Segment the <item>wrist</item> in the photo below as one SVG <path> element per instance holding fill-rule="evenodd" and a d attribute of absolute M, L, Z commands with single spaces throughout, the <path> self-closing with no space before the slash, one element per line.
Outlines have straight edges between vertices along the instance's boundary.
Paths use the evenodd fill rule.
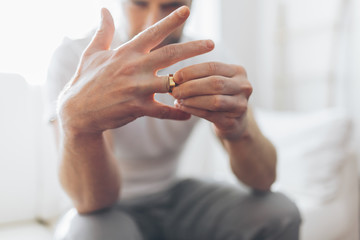
<path fill-rule="evenodd" d="M 90 122 L 88 121 L 86 117 L 82 117 L 78 110 L 74 106 L 75 104 L 66 103 L 62 105 L 59 109 L 58 114 L 59 125 L 61 133 L 66 137 L 77 139 L 86 138 L 96 138 L 102 136 L 102 131 L 98 130 L 91 126 Z"/>
<path fill-rule="evenodd" d="M 227 129 L 222 129 L 215 126 L 215 132 L 218 137 L 222 140 L 231 141 L 229 142 L 238 141 L 243 141 L 249 139 L 251 136 L 251 129 L 249 129 L 248 121 L 246 116 L 243 118 L 238 120 L 231 128 Z"/>
<path fill-rule="evenodd" d="M 82 127 L 84 123 L 76 121 L 73 121 L 69 120 L 65 121 L 59 117 L 59 121 L 60 131 L 65 138 L 72 139 L 78 141 L 83 139 L 94 140 L 102 138 L 102 131 L 87 131 L 86 128 Z"/>
<path fill-rule="evenodd" d="M 228 131 L 221 130 L 215 127 L 215 132 L 218 138 L 224 141 L 228 141 L 232 142 L 239 141 L 243 141 L 249 139 L 251 136 L 249 131 L 246 130 L 248 129 L 244 129 L 240 131 L 235 129 L 233 130 L 226 130 Z"/>

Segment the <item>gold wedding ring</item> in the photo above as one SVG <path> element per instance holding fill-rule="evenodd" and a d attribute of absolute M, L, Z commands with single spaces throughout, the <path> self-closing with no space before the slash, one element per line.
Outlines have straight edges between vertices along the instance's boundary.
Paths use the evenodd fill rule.
<path fill-rule="evenodd" d="M 169 90 L 167 91 L 170 93 L 172 93 L 174 87 L 178 86 L 177 85 L 174 80 L 174 78 L 173 74 L 169 74 L 168 77 Z"/>

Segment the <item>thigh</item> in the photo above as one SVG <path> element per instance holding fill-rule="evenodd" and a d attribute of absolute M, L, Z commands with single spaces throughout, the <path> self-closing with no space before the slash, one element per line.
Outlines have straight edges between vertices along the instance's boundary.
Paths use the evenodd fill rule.
<path fill-rule="evenodd" d="M 76 210 L 73 209 L 66 213 L 59 222 L 56 228 L 54 238 L 56 240 L 98 240 L 102 239 L 111 240 L 142 240 L 141 234 L 131 216 L 116 208 L 109 209 L 90 214 L 78 214 Z"/>
<path fill-rule="evenodd" d="M 223 240 L 262 239 L 298 239 L 298 232 L 300 221 L 299 213 L 296 206 L 282 194 L 269 192 L 260 194 L 223 185 L 192 180 L 187 180 L 173 189 L 173 195 L 175 204 L 165 222 L 166 235 L 166 239 L 182 240 L 189 239 Z"/>

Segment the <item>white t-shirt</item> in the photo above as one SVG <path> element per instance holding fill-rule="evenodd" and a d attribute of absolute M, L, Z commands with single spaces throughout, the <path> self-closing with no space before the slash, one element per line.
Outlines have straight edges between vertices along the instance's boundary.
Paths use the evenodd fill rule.
<path fill-rule="evenodd" d="M 190 120 L 184 121 L 164 120 L 148 117 L 142 117 L 118 129 L 112 130 L 114 141 L 115 155 L 118 160 L 122 178 L 121 186 L 121 198 L 131 198 L 161 191 L 171 186 L 177 180 L 176 173 L 177 161 L 185 143 L 198 119 L 193 115 Z M 82 53 L 92 38 L 92 33 L 87 37 L 82 39 L 72 40 L 66 38 L 55 52 L 49 67 L 46 87 L 47 91 L 46 117 L 49 119 L 56 118 L 56 104 L 58 96 L 63 87 L 72 77 L 75 72 Z M 206 54 L 182 61 L 158 72 L 158 75 L 166 75 L 169 73 L 174 73 L 183 67 L 203 62 L 216 61 L 225 62 L 224 55 L 217 46 L 211 53 Z M 155 98 L 159 101 L 168 105 L 173 105 L 174 99 L 170 94 L 156 94 Z M 117 48 L 121 43 L 120 38 L 116 34 L 112 46 Z M 188 38 L 184 37 L 180 42 L 188 42 Z"/>

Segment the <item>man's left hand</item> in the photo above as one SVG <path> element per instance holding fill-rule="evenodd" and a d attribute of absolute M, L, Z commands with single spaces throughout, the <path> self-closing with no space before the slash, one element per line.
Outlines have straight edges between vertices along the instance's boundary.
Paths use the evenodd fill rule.
<path fill-rule="evenodd" d="M 227 64 L 216 62 L 209 62 L 190 66 L 182 69 L 175 73 L 174 78 L 175 82 L 180 85 L 175 87 L 172 94 L 176 99 L 175 106 L 181 110 L 191 114 L 208 120 L 214 124 L 216 133 L 220 138 L 230 140 L 237 140 L 242 137 L 246 129 L 246 116 L 248 105 L 248 100 L 252 92 L 252 87 L 247 78 L 246 70 L 240 66 Z"/>

